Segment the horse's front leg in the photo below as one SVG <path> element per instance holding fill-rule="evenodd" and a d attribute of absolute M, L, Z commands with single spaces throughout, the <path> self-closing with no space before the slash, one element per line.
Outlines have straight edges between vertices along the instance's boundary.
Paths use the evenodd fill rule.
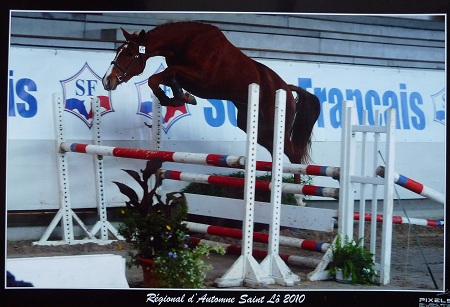
<path fill-rule="evenodd" d="M 192 95 L 188 93 L 184 94 L 182 89 L 174 77 L 169 75 L 166 70 L 151 76 L 148 80 L 148 84 L 151 89 L 160 102 L 161 106 L 172 106 L 176 107 L 184 105 L 186 103 L 192 104 L 196 104 L 196 100 Z M 162 85 L 170 86 L 174 94 L 174 98 L 169 98 L 161 88 L 158 86 Z"/>
<path fill-rule="evenodd" d="M 173 77 L 168 80 L 167 84 L 172 90 L 175 100 L 182 103 L 182 104 L 186 103 L 196 105 L 197 103 L 195 97 L 189 93 L 188 92 L 184 93 L 181 86 L 179 84 L 177 80 Z"/>

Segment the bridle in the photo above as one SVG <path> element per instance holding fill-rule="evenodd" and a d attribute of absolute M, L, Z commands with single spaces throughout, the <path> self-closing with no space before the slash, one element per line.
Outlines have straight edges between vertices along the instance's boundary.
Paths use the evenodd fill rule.
<path fill-rule="evenodd" d="M 141 46 L 135 42 L 132 42 L 126 41 L 127 44 L 133 43 L 139 46 L 139 52 L 134 56 L 132 61 L 125 68 L 114 60 L 109 64 L 116 66 L 122 73 L 122 76 L 116 76 L 117 80 L 121 83 L 123 78 L 126 77 L 129 71 L 136 63 L 139 59 L 143 68 L 145 67 L 145 61 L 143 57 L 143 54 L 145 54 L 145 46 Z"/>

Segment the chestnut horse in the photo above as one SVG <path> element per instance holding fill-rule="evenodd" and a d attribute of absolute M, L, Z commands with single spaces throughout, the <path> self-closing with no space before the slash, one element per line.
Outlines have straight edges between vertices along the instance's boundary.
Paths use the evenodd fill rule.
<path fill-rule="evenodd" d="M 236 47 L 232 45 L 217 27 L 199 22 L 176 22 L 160 25 L 147 32 L 143 30 L 139 33 L 130 34 L 122 29 L 126 41 L 117 50 L 117 54 L 103 78 L 104 90 L 114 90 L 120 84 L 143 72 L 148 58 L 156 56 L 164 56 L 168 67 L 163 71 L 149 77 L 148 85 L 163 106 L 179 106 L 187 103 L 196 104 L 195 99 L 190 93 L 200 98 L 227 100 L 233 102 L 237 109 L 237 123 L 240 130 L 246 131 L 248 96 L 248 87 L 252 82 L 260 85 L 259 109 L 258 143 L 272 153 L 274 127 L 275 93 L 279 88 L 285 90 L 287 95 L 284 151 L 291 163 L 304 163 L 308 161 L 312 130 L 320 112 L 320 103 L 315 96 L 297 86 L 287 84 L 271 69 L 247 56 Z M 172 88 L 174 98 L 167 97 L 160 87 L 161 83 Z M 295 182 L 300 183 L 300 177 L 296 176 Z M 294 99 L 293 91 L 298 94 Z M 183 89 L 189 92 L 184 94 Z"/>

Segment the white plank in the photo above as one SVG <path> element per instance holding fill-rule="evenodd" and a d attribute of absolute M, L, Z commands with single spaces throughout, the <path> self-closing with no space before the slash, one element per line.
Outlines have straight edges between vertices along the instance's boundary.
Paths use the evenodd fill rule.
<path fill-rule="evenodd" d="M 330 232 L 334 230 L 334 221 L 337 216 L 337 210 L 331 209 L 323 209 L 306 207 L 289 205 L 281 205 L 281 226 Z M 203 215 L 207 216 L 237 220 L 242 220 L 244 216 L 244 201 L 239 199 L 232 199 L 213 196 L 209 196 L 192 194 L 186 194 L 190 214 Z M 255 202 L 254 221 L 258 223 L 269 223 L 270 211 L 270 204 L 262 202 Z"/>

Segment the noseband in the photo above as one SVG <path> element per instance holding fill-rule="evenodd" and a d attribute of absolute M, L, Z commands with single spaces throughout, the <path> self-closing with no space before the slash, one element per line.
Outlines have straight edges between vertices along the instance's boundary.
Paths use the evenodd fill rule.
<path fill-rule="evenodd" d="M 126 68 L 125 68 L 114 60 L 110 63 L 116 67 L 121 71 L 123 75 L 121 76 L 116 76 L 118 81 L 122 82 L 123 77 L 126 77 L 129 71 L 136 63 L 138 59 L 140 59 L 142 67 L 144 67 L 144 60 L 142 56 L 145 52 L 145 47 L 141 46 L 139 46 L 139 53 L 136 54 L 133 59 L 128 65 Z M 133 42 L 131 42 L 135 44 L 137 43 Z"/>

